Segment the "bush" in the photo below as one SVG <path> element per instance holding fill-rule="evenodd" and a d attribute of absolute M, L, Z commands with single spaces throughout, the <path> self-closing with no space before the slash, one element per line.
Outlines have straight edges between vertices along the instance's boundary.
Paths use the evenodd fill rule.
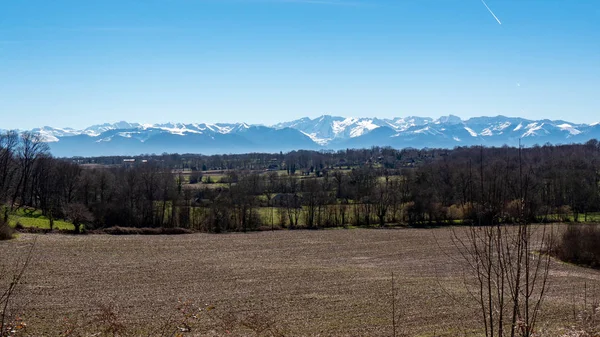
<path fill-rule="evenodd" d="M 600 225 L 570 225 L 563 234 L 553 251 L 561 260 L 577 264 L 589 266 L 595 268 L 600 268 Z"/>
<path fill-rule="evenodd" d="M 196 184 L 200 182 L 202 182 L 202 177 L 203 177 L 201 173 L 195 173 L 190 176 L 189 181 L 190 184 Z"/>
<path fill-rule="evenodd" d="M 264 225 L 260 226 L 255 230 L 260 231 L 267 231 L 278 230 L 282 230 L 282 229 L 279 225 L 275 225 L 272 227 L 269 225 Z"/>
<path fill-rule="evenodd" d="M 7 240 L 9 240 L 13 238 L 15 233 L 14 229 L 9 226 L 8 224 L 1 221 L 0 224 L 0 241 Z"/>
<path fill-rule="evenodd" d="M 97 231 L 95 233 L 114 235 L 172 235 L 191 234 L 192 231 L 182 228 L 144 228 L 122 227 L 116 226 Z"/>
<path fill-rule="evenodd" d="M 0 241 L 13 239 L 12 238 L 14 237 L 15 230 L 5 221 L 3 217 L 0 217 Z"/>

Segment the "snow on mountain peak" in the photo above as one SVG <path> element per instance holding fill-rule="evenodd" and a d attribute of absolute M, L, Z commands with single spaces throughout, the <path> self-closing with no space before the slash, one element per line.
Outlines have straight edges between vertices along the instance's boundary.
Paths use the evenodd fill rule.
<path fill-rule="evenodd" d="M 429 126 L 428 126 L 424 127 L 424 128 L 413 131 L 413 133 L 417 134 L 422 133 L 424 133 L 430 130 Z"/>
<path fill-rule="evenodd" d="M 497 131 L 502 131 L 507 128 L 511 126 L 511 122 L 506 121 L 506 122 L 499 124 L 493 128 Z"/>
<path fill-rule="evenodd" d="M 303 131 L 299 131 L 302 133 L 307 136 L 313 141 L 318 144 L 324 146 L 328 144 L 331 140 L 332 139 L 327 139 L 319 138 L 316 133 L 310 133 L 310 134 Z"/>
<path fill-rule="evenodd" d="M 568 131 L 570 135 L 577 135 L 581 133 L 582 132 L 576 129 L 571 125 L 567 123 L 562 123 L 564 124 L 557 125 L 558 128 L 565 131 Z"/>
<path fill-rule="evenodd" d="M 541 130 L 544 125 L 544 123 L 533 122 L 533 123 L 528 124 L 526 127 L 527 131 L 521 135 L 523 136 L 521 137 L 529 137 L 535 135 L 537 135 L 537 131 Z"/>
<path fill-rule="evenodd" d="M 349 117 L 351 118 L 346 118 L 342 121 L 334 121 L 332 125 L 332 129 L 335 135 L 337 135 L 345 131 L 347 127 L 355 123 L 357 119 L 355 118 Z"/>
<path fill-rule="evenodd" d="M 470 128 L 465 126 L 464 129 L 473 137 L 477 137 L 478 135 L 474 130 Z"/>
<path fill-rule="evenodd" d="M 397 131 L 402 132 L 416 126 L 424 126 L 434 121 L 430 118 L 428 118 L 409 116 L 411 117 L 395 118 L 391 120 L 387 120 L 387 124 Z"/>
<path fill-rule="evenodd" d="M 513 130 L 513 131 L 517 131 L 523 128 L 523 124 L 521 123 L 519 123 Z"/>
<path fill-rule="evenodd" d="M 194 133 L 201 134 L 202 132 L 198 130 L 190 129 L 184 124 L 179 123 L 173 124 L 174 123 L 169 123 L 167 124 L 161 125 L 157 125 L 156 128 L 166 131 L 172 134 L 183 136 L 187 133 Z"/>
<path fill-rule="evenodd" d="M 43 127 L 41 130 L 40 128 L 37 132 L 41 138 L 42 141 L 47 143 L 58 142 L 59 140 L 51 131 L 45 130 Z"/>
<path fill-rule="evenodd" d="M 113 130 L 136 129 L 142 127 L 142 125 L 137 123 L 130 123 L 123 121 L 111 124 L 107 123 L 97 125 L 93 125 L 85 129 L 78 132 L 78 134 L 85 134 L 92 137 L 96 137 L 103 133 L 107 131 Z"/>
<path fill-rule="evenodd" d="M 373 130 L 379 127 L 378 125 L 373 124 L 373 120 L 361 120 L 356 123 L 357 126 L 353 128 L 350 132 L 350 137 L 357 137 L 362 135 L 369 131 Z"/>
<path fill-rule="evenodd" d="M 482 136 L 493 136 L 493 132 L 492 132 L 491 128 L 487 127 L 489 128 L 485 128 L 480 134 Z"/>
<path fill-rule="evenodd" d="M 462 119 L 460 117 L 453 115 L 449 115 L 447 116 L 443 116 L 438 119 L 433 123 L 435 124 L 459 124 L 463 123 Z"/>

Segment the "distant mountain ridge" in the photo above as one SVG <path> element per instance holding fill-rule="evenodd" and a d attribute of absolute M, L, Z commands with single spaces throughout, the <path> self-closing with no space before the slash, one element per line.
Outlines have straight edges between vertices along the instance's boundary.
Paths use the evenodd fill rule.
<path fill-rule="evenodd" d="M 391 146 L 397 148 L 412 147 L 416 148 L 433 147 L 451 148 L 456 146 L 485 145 L 489 146 L 516 145 L 520 140 L 524 145 L 545 144 L 583 143 L 591 139 L 600 138 L 600 124 L 578 124 L 560 120 L 532 120 L 516 117 L 497 116 L 493 117 L 477 117 L 464 120 L 454 115 L 444 116 L 437 119 L 413 116 L 388 119 L 345 117 L 324 115 L 313 119 L 307 117 L 269 126 L 240 123 L 188 123 L 144 124 L 123 122 L 95 125 L 82 129 L 45 127 L 29 130 L 41 135 L 50 146 L 52 154 L 60 157 L 83 156 L 128 155 L 151 153 L 201 153 L 205 154 L 259 152 L 274 152 L 304 149 L 308 150 L 358 148 L 377 146 Z"/>

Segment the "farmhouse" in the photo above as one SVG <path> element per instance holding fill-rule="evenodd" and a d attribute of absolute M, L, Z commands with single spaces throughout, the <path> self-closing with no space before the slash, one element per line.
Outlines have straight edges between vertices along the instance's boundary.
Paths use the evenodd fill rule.
<path fill-rule="evenodd" d="M 136 159 L 123 159 L 123 166 L 129 168 L 129 167 L 133 167 L 135 165 Z"/>

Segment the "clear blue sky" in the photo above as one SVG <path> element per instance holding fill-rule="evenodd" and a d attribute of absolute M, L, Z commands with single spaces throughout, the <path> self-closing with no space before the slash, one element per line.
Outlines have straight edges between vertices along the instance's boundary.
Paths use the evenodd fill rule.
<path fill-rule="evenodd" d="M 480 0 L 51 0 L 2 1 L 0 6 L 0 128 L 30 128 L 44 125 L 82 127 L 98 123 L 125 120 L 135 122 L 230 122 L 269 123 L 322 114 L 389 117 L 413 115 L 436 117 L 453 113 L 463 118 L 500 114 L 533 118 L 565 119 L 575 122 L 595 122 L 600 120 L 600 3 L 593 0 L 487 0 L 487 4 L 502 22 L 500 26 Z"/>

